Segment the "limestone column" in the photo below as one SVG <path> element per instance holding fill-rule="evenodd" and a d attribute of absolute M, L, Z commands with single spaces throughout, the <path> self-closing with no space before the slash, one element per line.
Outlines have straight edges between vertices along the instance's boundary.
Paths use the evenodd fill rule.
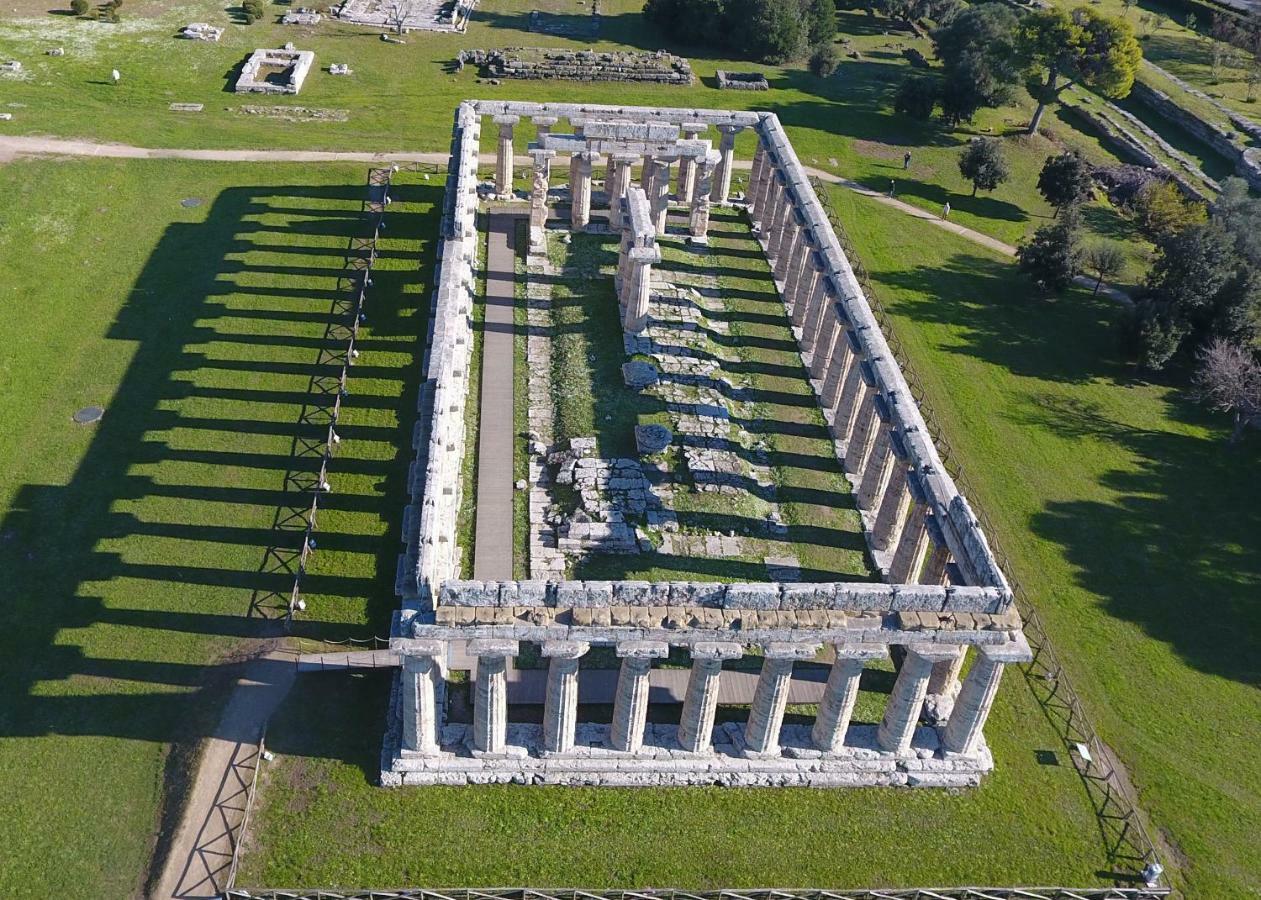
<path fill-rule="evenodd" d="M 623 206 L 624 194 L 631 183 L 632 167 L 634 161 L 637 157 L 620 154 L 614 154 L 609 157 L 610 176 L 606 184 L 606 191 L 609 201 L 610 216 L 609 221 L 610 227 L 616 229 L 620 227 L 623 214 Z"/>
<path fill-rule="evenodd" d="M 765 654 L 745 731 L 745 739 L 749 752 L 754 754 L 777 755 L 779 751 L 779 738 L 790 689 L 793 661 L 813 659 L 819 648 L 820 644 L 769 643 L 764 648 Z"/>
<path fill-rule="evenodd" d="M 699 162 L 699 174 L 694 178 L 696 190 L 692 191 L 689 227 L 692 243 L 707 244 L 707 235 L 710 217 L 711 200 L 709 196 L 718 155 L 712 152 Z"/>
<path fill-rule="evenodd" d="M 676 187 L 676 198 L 678 203 L 688 205 L 693 203 L 695 194 L 698 160 L 690 156 L 682 156 L 679 160 Z M 698 139 L 699 134 L 705 131 L 706 126 L 700 123 L 682 123 L 681 128 L 683 140 L 693 141 Z"/>
<path fill-rule="evenodd" d="M 547 203 L 549 187 L 548 174 L 551 158 L 555 156 L 555 151 L 532 149 L 530 153 L 533 160 L 533 177 L 531 193 L 530 228 L 530 253 L 546 253 L 546 243 L 545 230 L 548 213 Z"/>
<path fill-rule="evenodd" d="M 476 751 L 491 754 L 504 754 L 506 747 L 507 705 L 507 658 L 516 656 L 519 651 L 519 642 L 513 641 L 479 639 L 469 641 L 468 653 L 477 658 L 473 719 L 473 746 Z"/>
<path fill-rule="evenodd" d="M 554 753 L 566 753 L 573 749 L 577 717 L 579 683 L 578 678 L 580 659 L 589 649 L 589 643 L 574 641 L 547 641 L 542 646 L 542 655 L 550 660 L 546 688 L 543 724 L 544 750 Z"/>
<path fill-rule="evenodd" d="M 883 551 L 889 546 L 906 504 L 908 463 L 908 455 L 900 433 L 895 431 L 890 434 L 891 470 L 880 499 L 872 532 L 872 544 L 875 549 Z"/>
<path fill-rule="evenodd" d="M 856 502 L 860 509 L 871 512 L 875 503 L 880 496 L 893 459 L 890 441 L 892 427 L 891 414 L 886 398 L 882 396 L 875 401 L 875 412 L 877 417 L 876 432 L 867 461 L 864 467 L 856 496 Z"/>
<path fill-rule="evenodd" d="M 828 313 L 823 316 L 818 338 L 815 342 L 808 364 L 808 371 L 814 384 L 820 393 L 821 401 L 825 392 L 830 366 L 844 367 L 844 360 L 837 357 L 838 346 L 843 352 L 844 326 L 835 312 L 835 304 L 828 304 Z"/>
<path fill-rule="evenodd" d="M 796 245 L 795 252 L 786 269 L 784 278 L 785 292 L 789 310 L 812 297 L 814 286 L 811 276 L 813 269 L 810 260 L 815 251 L 817 245 L 812 229 L 807 225 L 803 215 L 802 225 Z"/>
<path fill-rule="evenodd" d="M 653 187 L 653 182 L 657 173 L 656 162 L 652 155 L 643 155 L 642 160 L 640 186 L 645 193 L 650 199 L 654 196 Z"/>
<path fill-rule="evenodd" d="M 626 305 L 623 324 L 626 331 L 633 334 L 641 333 L 647 324 L 651 293 L 652 265 L 659 262 L 661 258 L 660 247 L 653 246 L 645 248 L 634 248 L 627 254 L 631 265 L 629 276 L 630 284 Z"/>
<path fill-rule="evenodd" d="M 670 187 L 670 177 L 669 168 L 671 163 L 667 160 L 656 160 L 654 164 L 656 171 L 652 179 L 652 191 L 649 195 L 653 223 L 658 235 L 663 235 L 667 233 Z"/>
<path fill-rule="evenodd" d="M 767 151 L 759 134 L 759 139 L 753 160 L 750 178 L 750 185 L 747 204 L 752 228 L 756 231 L 760 226 L 761 218 L 765 210 L 765 199 L 768 171 L 770 165 Z"/>
<path fill-rule="evenodd" d="M 639 751 L 642 745 L 649 703 L 649 675 L 653 658 L 666 658 L 669 647 L 665 642 L 627 642 L 617 645 L 616 652 L 622 661 L 615 696 L 612 724 L 610 730 L 610 744 L 614 749 L 634 753 Z"/>
<path fill-rule="evenodd" d="M 828 282 L 821 279 L 815 282 L 815 291 L 806 303 L 806 314 L 801 329 L 801 338 L 799 344 L 803 352 L 812 355 L 817 351 L 818 338 L 823 324 L 835 308 L 828 301 Z"/>
<path fill-rule="evenodd" d="M 903 756 L 909 752 L 926 693 L 933 662 L 946 659 L 958 649 L 938 645 L 910 645 L 905 648 L 906 652 L 882 720 L 877 732 L 877 744 L 881 749 Z"/>
<path fill-rule="evenodd" d="M 966 647 L 959 647 L 954 657 L 949 660 L 934 662 L 930 676 L 922 718 L 926 723 L 936 725 L 945 722 L 950 715 L 957 695 L 960 689 L 959 677 L 964 663 Z"/>
<path fill-rule="evenodd" d="M 765 244 L 765 252 L 768 262 L 773 263 L 773 253 L 776 239 L 787 201 L 786 192 L 786 178 L 782 171 L 776 168 L 769 175 L 767 210 L 761 224 L 760 236 Z"/>
<path fill-rule="evenodd" d="M 837 752 L 843 747 L 845 736 L 849 726 L 859 690 L 861 673 L 867 661 L 886 658 L 888 654 L 887 648 L 880 645 L 848 644 L 836 644 L 835 649 L 835 660 L 832 666 L 812 731 L 812 739 L 816 746 L 825 752 Z"/>
<path fill-rule="evenodd" d="M 968 755 L 975 754 L 979 748 L 985 723 L 997 692 L 1003 668 L 1006 664 L 1026 662 L 1032 659 L 1032 653 L 1023 635 L 1018 635 L 1017 639 L 1007 644 L 978 646 L 972 666 L 955 701 L 953 710 L 942 735 L 942 745 L 947 752 Z"/>
<path fill-rule="evenodd" d="M 930 550 L 918 578 L 918 583 L 925 584 L 941 585 L 945 583 L 947 568 L 952 558 L 951 553 L 940 524 L 936 516 L 930 516 L 926 522 L 926 530 L 929 540 L 929 546 Z"/>
<path fill-rule="evenodd" d="M 836 405 L 832 409 L 832 423 L 831 432 L 834 439 L 847 443 L 853 417 L 857 412 L 866 388 L 861 372 L 861 368 L 865 361 L 860 353 L 855 355 L 848 366 Z"/>
<path fill-rule="evenodd" d="M 775 265 L 773 269 L 775 280 L 781 285 L 781 292 L 790 305 L 791 301 L 786 289 L 787 275 L 790 265 L 794 258 L 799 259 L 799 246 L 803 239 L 802 231 L 805 221 L 804 215 L 798 209 L 792 208 L 785 235 L 780 243 Z"/>
<path fill-rule="evenodd" d="M 893 557 L 889 567 L 888 582 L 894 584 L 905 584 L 914 583 L 927 541 L 926 520 L 927 506 L 917 495 L 916 486 L 918 479 L 908 474 L 907 485 L 911 492 L 911 509 L 908 514 L 895 548 Z"/>
<path fill-rule="evenodd" d="M 729 196 L 734 164 L 734 149 L 736 134 L 744 127 L 737 125 L 718 125 L 717 128 L 721 136 L 718 150 L 721 156 L 711 192 L 711 200 L 720 205 L 727 205 L 729 201 Z"/>
<path fill-rule="evenodd" d="M 514 127 L 521 118 L 516 115 L 495 115 L 492 120 L 499 126 L 496 165 L 496 192 L 500 198 L 511 198 L 513 191 L 513 174 L 514 160 L 513 137 Z"/>
<path fill-rule="evenodd" d="M 402 662 L 402 702 L 403 720 L 402 749 L 416 755 L 436 755 L 439 751 L 439 734 L 441 727 L 441 712 L 438 706 L 438 687 L 444 678 L 442 669 L 446 654 L 446 643 L 439 641 L 419 641 L 400 651 Z"/>
<path fill-rule="evenodd" d="M 590 152 L 578 152 L 571 157 L 570 174 L 571 198 L 571 229 L 576 232 L 584 231 L 590 222 L 592 170 L 598 155 Z"/>
<path fill-rule="evenodd" d="M 549 134 L 551 130 L 558 122 L 558 118 L 554 116 L 532 116 L 531 121 L 535 125 L 537 137 L 537 141 L 541 146 L 544 138 Z M 547 160 L 549 180 L 550 178 L 550 172 L 551 160 Z"/>
<path fill-rule="evenodd" d="M 842 323 L 839 314 L 839 303 L 833 306 L 837 313 L 836 317 L 838 330 L 830 354 L 826 359 L 826 368 L 821 377 L 822 385 L 820 399 L 821 408 L 830 415 L 840 401 L 843 388 L 849 376 L 852 367 L 857 364 L 859 358 L 853 349 L 855 342 L 853 332 Z"/>
<path fill-rule="evenodd" d="M 772 241 L 772 251 L 769 255 L 774 258 L 776 262 L 775 267 L 778 272 L 780 259 L 788 254 L 791 248 L 791 241 L 797 226 L 796 222 L 798 205 L 795 188 L 790 184 L 786 184 L 784 190 L 784 202 L 781 213 L 774 232 L 771 237 Z"/>
<path fill-rule="evenodd" d="M 712 747 L 712 736 L 719 696 L 719 684 L 723 661 L 740 658 L 743 654 L 743 646 L 737 643 L 701 642 L 691 646 L 692 665 L 680 720 L 677 739 L 683 749 L 690 752 L 709 752 Z"/>

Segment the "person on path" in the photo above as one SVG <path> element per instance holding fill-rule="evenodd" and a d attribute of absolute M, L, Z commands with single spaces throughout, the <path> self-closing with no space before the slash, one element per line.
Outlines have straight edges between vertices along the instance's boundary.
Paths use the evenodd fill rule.
<path fill-rule="evenodd" d="M 908 171 L 911 163 L 912 155 L 910 151 L 906 151 L 904 155 L 903 162 L 903 169 Z"/>
<path fill-rule="evenodd" d="M 891 179 L 890 184 L 888 195 L 892 199 L 895 195 L 895 181 Z"/>
<path fill-rule="evenodd" d="M 942 219 L 947 219 L 951 211 L 951 204 L 947 201 L 944 205 L 942 215 Z"/>

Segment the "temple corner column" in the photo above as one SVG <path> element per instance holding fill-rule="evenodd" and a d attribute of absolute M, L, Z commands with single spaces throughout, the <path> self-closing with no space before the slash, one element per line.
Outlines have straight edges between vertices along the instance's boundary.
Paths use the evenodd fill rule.
<path fill-rule="evenodd" d="M 442 720 L 438 687 L 443 680 L 447 646 L 446 641 L 411 641 L 399 651 L 402 665 L 402 692 L 401 703 L 403 719 L 401 750 L 405 755 L 433 756 L 439 752 Z"/>
<path fill-rule="evenodd" d="M 1009 664 L 1028 662 L 1034 657 L 1023 634 L 1017 633 L 1014 639 L 1006 644 L 977 646 L 974 660 L 955 701 L 953 710 L 942 733 L 942 745 L 947 754 L 973 755 L 979 750 L 983 737 L 983 729 L 995 698 L 1004 666 Z"/>

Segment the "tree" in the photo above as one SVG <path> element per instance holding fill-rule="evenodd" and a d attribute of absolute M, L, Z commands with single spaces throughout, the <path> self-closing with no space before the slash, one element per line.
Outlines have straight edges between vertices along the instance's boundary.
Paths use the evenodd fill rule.
<path fill-rule="evenodd" d="M 816 47 L 809 58 L 808 67 L 811 73 L 817 77 L 824 78 L 828 77 L 834 73 L 839 61 L 837 52 L 833 44 L 827 43 Z"/>
<path fill-rule="evenodd" d="M 805 25 L 798 0 L 728 0 L 724 8 L 732 47 L 746 57 L 771 63 L 780 63 L 802 57 L 807 46 Z"/>
<path fill-rule="evenodd" d="M 1154 243 L 1179 232 L 1191 225 L 1205 222 L 1206 210 L 1203 204 L 1186 198 L 1176 184 L 1171 181 L 1153 180 L 1138 191 L 1130 203 L 1130 208 L 1140 230 Z"/>
<path fill-rule="evenodd" d="M 894 108 L 897 113 L 916 119 L 925 120 L 930 118 L 938 100 L 938 89 L 935 79 L 925 76 L 907 76 L 900 85 L 894 100 Z"/>
<path fill-rule="evenodd" d="M 1219 338 L 1211 339 L 1199 352 L 1193 383 L 1197 399 L 1216 410 L 1232 414 L 1233 425 L 1229 443 L 1236 443 L 1242 436 L 1246 427 L 1261 420 L 1261 368 L 1252 350 L 1240 344 Z"/>
<path fill-rule="evenodd" d="M 246 20 L 247 24 L 252 24 L 263 17 L 265 13 L 261 0 L 243 0 L 242 7 Z"/>
<path fill-rule="evenodd" d="M 1037 133 L 1047 105 L 1057 102 L 1063 91 L 1072 85 L 1080 83 L 1109 98 L 1125 97 L 1130 91 L 1143 53 L 1128 23 L 1122 19 L 1107 17 L 1087 7 L 1078 7 L 1070 12 L 1056 6 L 1031 12 L 1022 20 L 1017 36 L 1017 51 L 1028 76 L 1027 87 L 1038 104 L 1028 129 L 1030 135 Z"/>
<path fill-rule="evenodd" d="M 647 0 L 643 8 L 644 16 L 662 32 L 685 44 L 731 46 L 726 13 L 722 0 Z"/>
<path fill-rule="evenodd" d="M 1005 6 L 994 3 L 982 3 L 959 11 L 932 33 L 935 55 L 942 61 L 946 74 L 942 89 L 943 114 L 952 123 L 970 120 L 978 108 L 1002 105 L 1010 100 L 1020 72 L 1015 51 L 1018 20 L 1013 12 Z"/>
<path fill-rule="evenodd" d="M 1010 178 L 1010 170 L 999 139 L 980 138 L 971 141 L 958 160 L 959 171 L 964 178 L 972 182 L 973 186 L 972 196 L 976 195 L 978 189 L 993 190 Z"/>
<path fill-rule="evenodd" d="M 1079 205 L 1089 197 L 1093 188 L 1093 167 L 1075 151 L 1048 157 L 1044 163 L 1038 178 L 1037 189 L 1053 207 L 1057 218 L 1062 209 Z"/>
<path fill-rule="evenodd" d="M 1088 245 L 1084 250 L 1082 256 L 1082 266 L 1095 274 L 1097 279 L 1093 293 L 1097 294 L 1102 284 L 1105 279 L 1113 279 L 1123 271 L 1126 261 L 1126 255 L 1121 246 L 1113 242 L 1105 242 Z"/>
<path fill-rule="evenodd" d="M 1081 264 L 1081 252 L 1078 239 L 1078 223 L 1076 215 L 1070 212 L 1052 223 L 1039 228 L 1031 238 L 1017 249 L 1018 268 L 1029 276 L 1037 286 L 1044 290 L 1058 293 L 1068 286 L 1079 272 Z"/>
<path fill-rule="evenodd" d="M 837 24 L 835 0 L 801 0 L 801 11 L 806 23 L 806 39 L 810 47 L 818 48 L 825 45 L 830 46 L 836 38 Z"/>
<path fill-rule="evenodd" d="M 901 21 L 909 25 L 920 19 L 930 19 L 936 21 L 943 21 L 961 5 L 960 0 L 872 0 L 871 6 L 893 19 Z"/>

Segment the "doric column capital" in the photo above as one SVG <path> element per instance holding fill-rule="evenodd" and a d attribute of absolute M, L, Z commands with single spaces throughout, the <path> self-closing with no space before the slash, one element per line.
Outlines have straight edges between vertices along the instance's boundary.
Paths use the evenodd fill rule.
<path fill-rule="evenodd" d="M 908 644 L 904 646 L 908 655 L 913 655 L 928 664 L 954 660 L 959 652 L 959 645 L 943 644 Z"/>
<path fill-rule="evenodd" d="M 887 645 L 877 644 L 851 643 L 836 643 L 834 647 L 836 658 L 841 659 L 869 661 L 883 659 L 889 657 L 889 649 Z"/>
<path fill-rule="evenodd" d="M 493 115 L 493 122 L 500 127 L 501 132 L 506 130 L 510 133 L 515 125 L 520 122 L 520 116 L 509 114 Z"/>
<path fill-rule="evenodd" d="M 405 644 L 398 647 L 397 651 L 400 656 L 416 658 L 423 657 L 445 657 L 447 649 L 447 642 L 438 640 L 410 640 Z"/>
<path fill-rule="evenodd" d="M 549 128 L 554 127 L 559 121 L 558 117 L 549 115 L 538 115 L 536 116 L 531 116 L 531 120 L 536 127 Z"/>
<path fill-rule="evenodd" d="M 769 660 L 813 660 L 821 647 L 821 642 L 770 642 L 763 645 L 764 657 Z"/>
<path fill-rule="evenodd" d="M 485 657 L 516 657 L 520 651 L 520 643 L 514 640 L 492 639 L 473 639 L 468 642 L 467 651 L 469 655 L 480 658 Z"/>
<path fill-rule="evenodd" d="M 734 642 L 697 642 L 689 646 L 690 655 L 695 659 L 708 660 L 729 660 L 741 658 L 744 654 L 744 646 Z"/>
<path fill-rule="evenodd" d="M 648 660 L 668 657 L 669 651 L 669 644 L 665 642 L 651 641 L 625 641 L 617 644 L 615 649 L 617 658 L 625 659 Z"/>
<path fill-rule="evenodd" d="M 708 127 L 706 124 L 697 122 L 685 122 L 680 125 L 680 129 L 685 139 L 695 139 L 697 135 L 703 133 Z"/>
<path fill-rule="evenodd" d="M 981 655 L 995 662 L 1005 664 L 1024 663 L 1033 660 L 1033 653 L 1024 634 L 1020 632 L 1015 632 L 1010 641 L 1000 644 L 994 644 L 978 645 L 977 649 Z"/>
<path fill-rule="evenodd" d="M 568 659 L 578 659 L 587 653 L 590 648 L 590 643 L 581 641 L 552 640 L 543 642 L 541 649 L 542 656 L 549 658 Z"/>

